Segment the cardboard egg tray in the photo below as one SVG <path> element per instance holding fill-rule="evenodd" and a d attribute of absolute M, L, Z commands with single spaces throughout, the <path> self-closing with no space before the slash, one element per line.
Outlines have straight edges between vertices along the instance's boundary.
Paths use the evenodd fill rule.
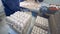
<path fill-rule="evenodd" d="M 47 31 L 46 31 L 36 26 L 34 26 L 32 30 L 31 34 L 47 34 L 49 32 Z"/>
<path fill-rule="evenodd" d="M 21 2 L 20 5 L 22 7 L 23 7 L 33 10 L 39 10 L 40 6 L 40 4 L 34 2 L 30 2 L 24 1 L 25 2 Z"/>
<path fill-rule="evenodd" d="M 13 28 L 22 34 L 26 34 L 31 22 L 32 16 L 24 12 L 20 12 L 18 11 L 16 12 L 8 17 L 7 16 L 7 21 L 11 23 L 9 24 L 12 24 Z"/>
<path fill-rule="evenodd" d="M 49 25 L 48 23 L 48 19 L 38 16 L 37 16 L 36 20 L 35 25 L 40 27 L 44 29 L 48 29 Z"/>

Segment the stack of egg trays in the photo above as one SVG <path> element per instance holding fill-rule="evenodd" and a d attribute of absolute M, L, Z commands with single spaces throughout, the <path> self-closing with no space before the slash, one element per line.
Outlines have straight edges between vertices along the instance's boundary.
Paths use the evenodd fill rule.
<path fill-rule="evenodd" d="M 11 17 L 7 17 L 7 21 L 11 23 L 14 29 L 21 33 L 22 34 L 27 34 L 27 32 L 31 22 L 31 17 L 32 19 L 31 15 L 27 14 L 24 12 L 18 12 L 20 11 L 16 12 L 13 14 L 9 16 Z M 26 18 L 25 19 L 25 17 L 26 17 Z M 25 22 L 25 20 L 26 20 L 26 21 Z M 18 25 L 19 24 L 21 25 Z"/>

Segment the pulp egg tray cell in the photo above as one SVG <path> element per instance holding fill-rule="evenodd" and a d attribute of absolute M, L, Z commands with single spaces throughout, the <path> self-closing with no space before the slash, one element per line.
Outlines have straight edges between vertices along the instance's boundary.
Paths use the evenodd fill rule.
<path fill-rule="evenodd" d="M 34 26 L 32 30 L 31 34 L 47 34 L 48 32 L 36 26 Z"/>

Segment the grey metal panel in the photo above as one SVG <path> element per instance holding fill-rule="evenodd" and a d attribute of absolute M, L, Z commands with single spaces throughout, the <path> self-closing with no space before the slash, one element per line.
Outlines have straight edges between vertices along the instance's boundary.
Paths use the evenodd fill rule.
<path fill-rule="evenodd" d="M 51 15 L 49 19 L 50 30 L 51 34 L 60 34 L 60 12 L 56 13 L 55 15 Z"/>

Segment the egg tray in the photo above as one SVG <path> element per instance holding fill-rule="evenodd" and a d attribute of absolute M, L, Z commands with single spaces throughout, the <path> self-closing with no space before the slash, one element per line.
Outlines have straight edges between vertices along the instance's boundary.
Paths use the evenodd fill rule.
<path fill-rule="evenodd" d="M 48 30 L 49 24 L 48 23 L 48 19 L 38 16 L 37 17 L 35 23 L 35 25 L 46 30 Z"/>
<path fill-rule="evenodd" d="M 21 2 L 20 5 L 22 7 L 23 7 L 33 10 L 38 10 L 39 12 L 40 4 L 34 2 L 30 2 L 24 1 L 25 2 Z"/>
<path fill-rule="evenodd" d="M 18 12 L 20 11 L 16 12 L 13 14 L 9 16 L 11 17 L 7 17 L 7 21 L 11 23 L 8 24 L 11 24 L 15 30 L 21 33 L 22 34 L 27 34 L 27 31 L 30 25 L 32 17 L 30 17 L 32 16 L 24 12 Z"/>
<path fill-rule="evenodd" d="M 46 31 L 36 26 L 34 26 L 32 30 L 31 34 L 47 34 L 49 32 L 47 31 Z"/>

